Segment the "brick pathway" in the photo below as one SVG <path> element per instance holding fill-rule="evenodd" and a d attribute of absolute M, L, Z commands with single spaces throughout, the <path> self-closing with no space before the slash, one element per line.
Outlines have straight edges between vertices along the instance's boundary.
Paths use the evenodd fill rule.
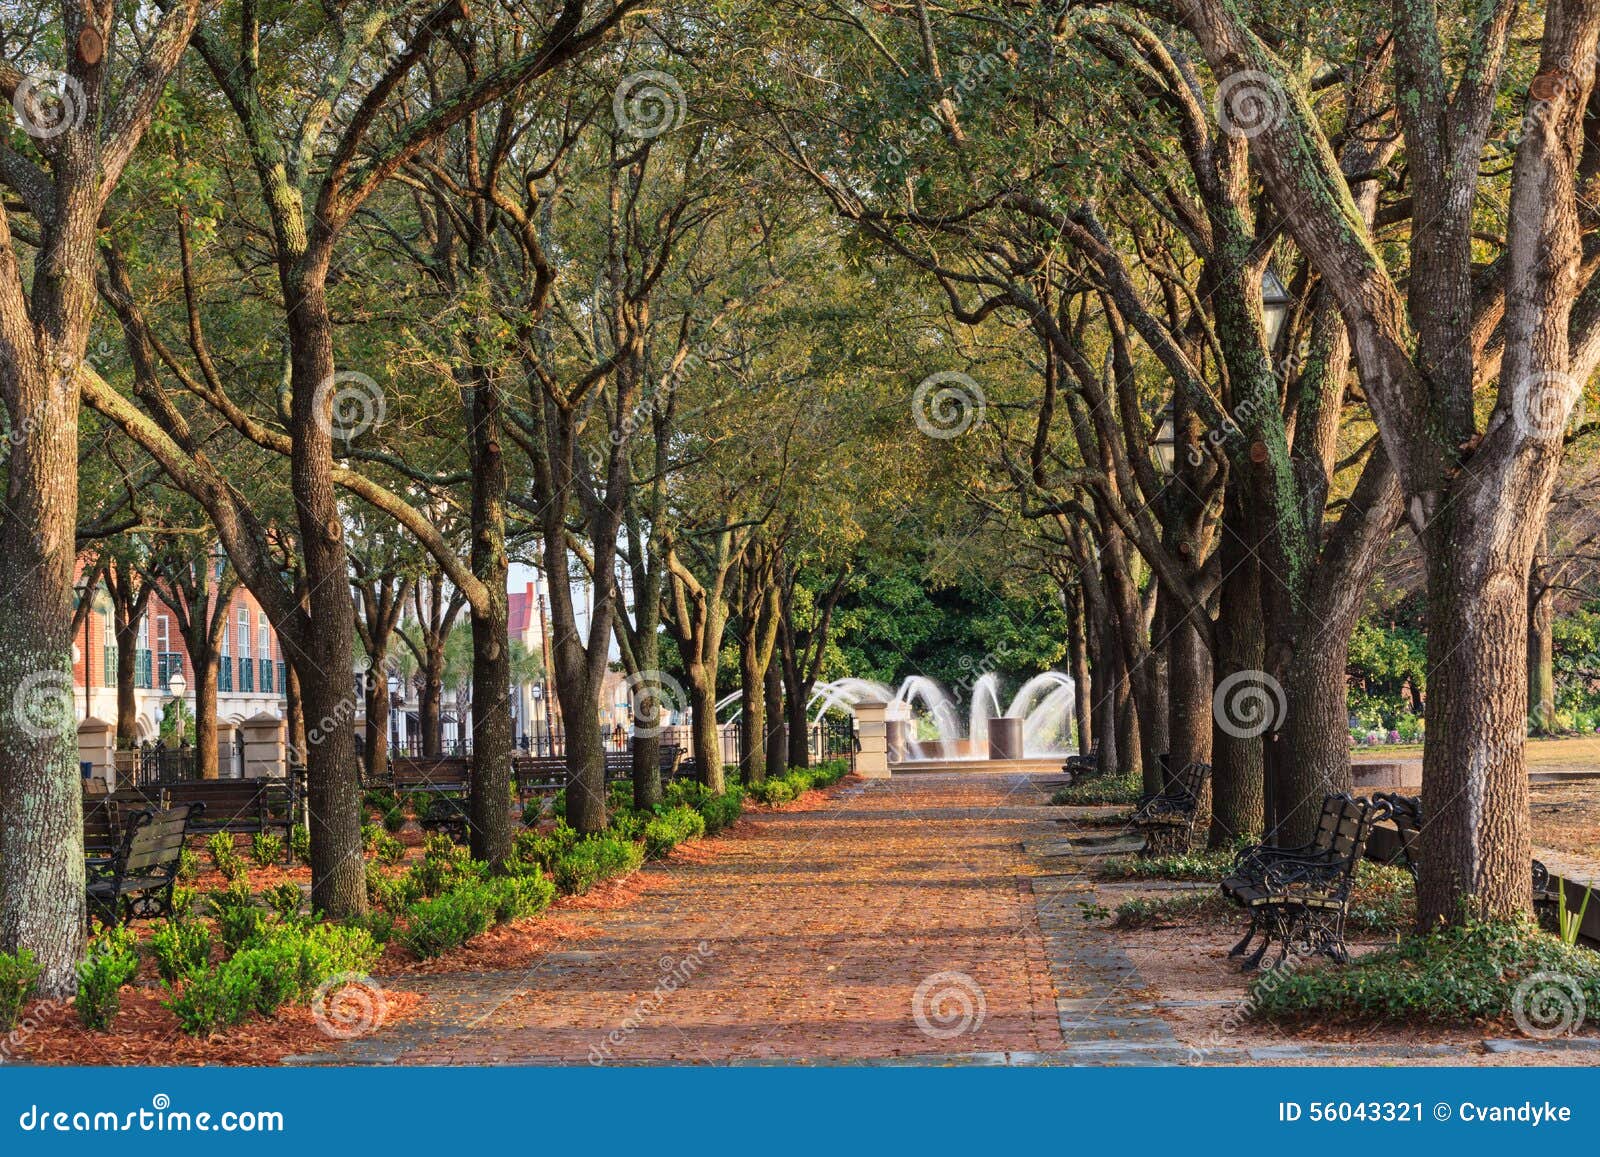
<path fill-rule="evenodd" d="M 713 844 L 708 861 L 651 868 L 662 876 L 626 908 L 576 915 L 595 934 L 557 948 L 531 969 L 514 973 L 446 974 L 414 982 L 430 996 L 429 1014 L 322 1057 L 321 1061 L 419 1064 L 740 1062 L 948 1057 L 951 1061 L 1028 1061 L 1064 1045 L 1022 843 L 1058 833 L 1040 789 L 1026 775 L 902 776 L 846 785 L 820 808 L 753 816 Z"/>

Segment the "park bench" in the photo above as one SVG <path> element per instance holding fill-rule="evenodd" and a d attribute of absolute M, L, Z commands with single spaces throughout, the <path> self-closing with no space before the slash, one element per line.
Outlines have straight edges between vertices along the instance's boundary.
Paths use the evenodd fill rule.
<path fill-rule="evenodd" d="M 129 816 L 119 844 L 109 861 L 90 865 L 87 893 L 90 912 L 107 924 L 171 914 L 171 897 L 184 844 L 205 809 L 204 804 L 194 803 L 158 810 L 142 810 Z"/>
<path fill-rule="evenodd" d="M 1082 776 L 1090 776 L 1099 773 L 1100 744 L 1096 742 L 1088 754 L 1075 754 L 1067 756 L 1062 769 L 1063 773 L 1072 779 Z"/>
<path fill-rule="evenodd" d="M 1398 853 L 1385 858 L 1387 862 L 1406 869 L 1416 881 L 1421 870 L 1420 837 L 1422 825 L 1422 811 L 1420 797 L 1391 793 L 1375 793 L 1373 798 L 1384 802 L 1389 810 L 1388 818 L 1398 833 Z M 1530 863 L 1535 909 L 1554 909 L 1559 903 L 1547 866 L 1536 858 Z"/>
<path fill-rule="evenodd" d="M 1166 854 L 1186 850 L 1191 842 L 1199 811 L 1199 802 L 1212 767 L 1207 763 L 1191 762 L 1175 775 L 1169 777 L 1162 791 L 1143 797 L 1130 823 L 1146 837 L 1145 854 Z"/>
<path fill-rule="evenodd" d="M 1356 863 L 1363 857 L 1374 825 L 1390 814 L 1387 800 L 1370 800 L 1341 793 L 1325 797 L 1313 839 L 1306 845 L 1288 848 L 1259 845 L 1242 850 L 1221 886 L 1224 895 L 1250 913 L 1251 922 L 1245 936 L 1230 950 L 1230 957 L 1240 957 L 1257 934 L 1264 936 L 1257 950 L 1242 965 L 1247 972 L 1256 968 L 1276 938 L 1285 957 L 1296 942 L 1309 951 L 1319 951 L 1343 962 L 1348 956 L 1343 933 Z"/>
<path fill-rule="evenodd" d="M 560 790 L 567 785 L 567 766 L 564 756 L 539 756 L 520 754 L 513 757 L 513 774 L 519 796 L 525 798 L 543 792 Z M 632 775 L 632 755 L 630 751 L 607 751 L 605 757 L 605 775 L 607 783 L 628 782 Z M 667 782 L 680 775 L 684 768 L 684 750 L 679 744 L 661 744 L 659 751 L 659 765 L 663 781 Z"/>
<path fill-rule="evenodd" d="M 120 812 L 141 809 L 166 809 L 188 804 L 204 804 L 203 819 L 198 812 L 190 830 L 193 835 L 207 835 L 222 832 L 237 834 L 278 831 L 284 833 L 286 858 L 290 855 L 288 835 L 300 818 L 301 792 L 297 778 L 259 776 L 239 779 L 187 780 L 123 788 L 107 797 L 109 804 Z"/>
<path fill-rule="evenodd" d="M 86 858 L 92 864 L 109 863 L 114 856 L 120 843 L 117 803 L 105 795 L 90 796 L 86 795 L 83 800 L 84 844 Z"/>

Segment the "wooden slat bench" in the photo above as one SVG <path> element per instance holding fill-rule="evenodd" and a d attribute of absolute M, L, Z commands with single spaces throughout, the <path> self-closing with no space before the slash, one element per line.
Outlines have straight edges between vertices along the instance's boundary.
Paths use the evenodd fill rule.
<path fill-rule="evenodd" d="M 1388 819 L 1393 825 L 1398 837 L 1398 849 L 1390 851 L 1384 862 L 1405 868 L 1415 880 L 1419 876 L 1421 860 L 1420 834 L 1423 822 L 1420 797 L 1393 793 L 1374 793 L 1373 798 L 1382 801 L 1388 808 Z M 1531 861 L 1531 876 L 1535 906 L 1554 908 L 1559 901 L 1548 868 L 1537 858 Z"/>
<path fill-rule="evenodd" d="M 566 760 L 564 756 L 539 756 L 519 754 L 513 757 L 513 776 L 519 796 L 525 798 L 544 792 L 554 792 L 564 788 L 568 780 Z M 632 776 L 632 754 L 628 751 L 608 751 L 605 755 L 605 776 L 608 783 L 629 782 Z M 680 775 L 684 767 L 684 750 L 679 744 L 661 744 L 659 754 L 659 765 L 663 782 L 668 782 Z"/>
<path fill-rule="evenodd" d="M 156 811 L 146 810 L 130 814 L 120 844 L 108 863 L 90 869 L 87 891 L 90 913 L 108 924 L 171 914 L 171 898 L 183 845 L 206 808 L 196 802 Z"/>
<path fill-rule="evenodd" d="M 1296 941 L 1308 951 L 1320 952 L 1341 961 L 1348 958 L 1344 929 L 1355 866 L 1362 857 L 1375 824 L 1389 815 L 1389 803 L 1334 793 L 1325 798 L 1312 842 L 1290 849 L 1257 844 L 1240 852 L 1228 877 L 1221 883 L 1222 894 L 1249 912 L 1252 920 L 1245 936 L 1230 951 L 1230 956 L 1240 956 L 1257 933 L 1264 935 L 1260 945 L 1242 966 L 1247 971 L 1255 969 L 1275 938 L 1280 943 L 1283 959 Z"/>
<path fill-rule="evenodd" d="M 1192 840 L 1198 816 L 1199 802 L 1212 768 L 1208 763 L 1192 762 L 1168 779 L 1163 790 L 1142 800 L 1130 823 L 1146 836 L 1146 854 L 1168 854 L 1187 850 Z"/>
<path fill-rule="evenodd" d="M 297 820 L 299 798 L 292 779 L 269 777 L 253 777 L 241 779 L 194 780 L 120 790 L 109 797 L 121 807 L 172 808 L 187 804 L 203 804 L 205 812 L 191 824 L 191 834 L 283 832 L 287 859 L 290 832 Z"/>

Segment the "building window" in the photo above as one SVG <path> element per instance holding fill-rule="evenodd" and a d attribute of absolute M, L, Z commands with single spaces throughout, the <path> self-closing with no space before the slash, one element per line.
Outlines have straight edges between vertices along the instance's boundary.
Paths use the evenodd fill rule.
<path fill-rule="evenodd" d="M 102 614 L 103 632 L 103 659 L 102 684 L 107 687 L 115 686 L 116 680 L 117 652 L 114 614 L 108 609 Z"/>

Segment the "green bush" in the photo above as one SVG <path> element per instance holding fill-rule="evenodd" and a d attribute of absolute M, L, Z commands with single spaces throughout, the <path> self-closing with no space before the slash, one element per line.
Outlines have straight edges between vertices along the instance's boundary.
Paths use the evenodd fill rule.
<path fill-rule="evenodd" d="M 514 874 L 487 881 L 487 886 L 496 903 L 493 919 L 497 923 L 504 923 L 537 915 L 550 905 L 556 894 L 555 884 L 545 876 L 539 865 L 526 865 Z"/>
<path fill-rule="evenodd" d="M 468 882 L 452 890 L 414 904 L 407 910 L 407 927 L 396 935 L 401 944 L 419 958 L 427 959 L 462 945 L 488 929 L 494 921 L 500 901 L 483 882 Z"/>
<path fill-rule="evenodd" d="M 793 785 L 788 777 L 768 780 L 762 783 L 751 785 L 746 790 L 749 796 L 764 804 L 774 804 L 792 801 L 797 794 Z"/>
<path fill-rule="evenodd" d="M 641 831 L 646 859 L 657 860 L 665 858 L 678 844 L 704 836 L 706 828 L 704 818 L 692 808 L 680 805 L 663 811 L 645 823 Z"/>
<path fill-rule="evenodd" d="M 481 880 L 487 875 L 487 865 L 471 859 L 468 849 L 454 844 L 446 835 L 429 836 L 425 843 L 422 859 L 410 869 L 416 892 L 423 897 L 436 896 L 465 882 Z"/>
<path fill-rule="evenodd" d="M 290 848 L 292 855 L 304 865 L 309 866 L 311 858 L 311 842 L 309 828 L 302 824 L 295 824 L 291 830 L 290 835 Z"/>
<path fill-rule="evenodd" d="M 412 871 L 396 877 L 386 876 L 375 863 L 366 865 L 365 883 L 370 904 L 393 913 L 402 911 L 423 897 L 420 884 Z"/>
<path fill-rule="evenodd" d="M 398 839 L 386 832 L 380 832 L 374 842 L 373 851 L 377 860 L 381 863 L 391 866 L 397 865 L 405 859 L 406 853 L 406 846 Z"/>
<path fill-rule="evenodd" d="M 169 904 L 172 918 L 178 920 L 187 920 L 192 912 L 197 895 L 196 889 L 189 887 L 175 886 L 172 891 Z"/>
<path fill-rule="evenodd" d="M 1120 856 L 1109 858 L 1100 865 L 1097 874 L 1105 879 L 1147 879 L 1220 881 L 1232 867 L 1237 853 L 1236 847 L 1213 850 L 1195 850 L 1158 856 Z"/>
<path fill-rule="evenodd" d="M 543 800 L 536 798 L 528 801 L 523 807 L 521 819 L 524 826 L 530 828 L 536 826 L 544 816 Z"/>
<path fill-rule="evenodd" d="M 259 832 L 254 834 L 251 844 L 251 858 L 256 865 L 263 868 L 271 866 L 284 857 L 284 842 L 282 836 L 272 832 Z"/>
<path fill-rule="evenodd" d="M 245 877 L 247 873 L 245 861 L 236 852 L 232 835 L 227 832 L 217 832 L 210 837 L 206 845 L 214 866 L 230 884 Z"/>
<path fill-rule="evenodd" d="M 214 890 L 208 893 L 208 903 L 216 923 L 217 931 L 225 950 L 230 954 L 236 951 L 265 925 L 267 913 L 256 904 L 248 886 L 242 881 L 236 881 L 227 888 Z"/>
<path fill-rule="evenodd" d="M 263 897 L 267 904 L 277 915 L 281 922 L 289 922 L 295 919 L 299 914 L 304 898 L 299 886 L 291 881 L 284 881 L 264 891 Z"/>
<path fill-rule="evenodd" d="M 1050 801 L 1051 805 L 1081 806 L 1137 804 L 1143 790 L 1141 780 L 1132 775 L 1120 777 L 1107 775 L 1094 777 L 1058 788 L 1053 794 Z"/>
<path fill-rule="evenodd" d="M 150 940 L 150 947 L 155 958 L 159 974 L 170 985 L 180 978 L 204 969 L 208 965 L 212 942 L 211 929 L 199 922 L 173 919 L 164 921 L 154 927 Z"/>
<path fill-rule="evenodd" d="M 1444 1025 L 1506 1020 L 1514 1015 L 1519 985 L 1527 981 L 1536 987 L 1520 996 L 1524 1014 L 1538 1010 L 1540 992 L 1575 1006 L 1579 995 L 1587 1007 L 1600 1007 L 1600 954 L 1567 945 L 1530 924 L 1471 921 L 1424 935 L 1413 935 L 1341 967 L 1278 969 L 1257 978 L 1251 988 L 1251 1003 L 1259 1016 L 1277 1022 L 1439 1024 Z"/>
<path fill-rule="evenodd" d="M 361 826 L 360 833 L 363 852 L 370 853 L 374 851 L 378 837 L 384 833 L 380 825 L 373 823 L 365 823 Z"/>
<path fill-rule="evenodd" d="M 583 894 L 599 882 L 634 871 L 642 864 L 644 852 L 639 844 L 601 833 L 581 839 L 555 857 L 548 867 L 558 890 L 564 894 Z"/>
<path fill-rule="evenodd" d="M 27 1001 L 42 970 L 29 949 L 19 949 L 14 955 L 0 952 L 0 1032 L 9 1032 L 14 1026 L 23 1006 Z"/>
<path fill-rule="evenodd" d="M 189 847 L 185 846 L 180 850 L 177 871 L 177 880 L 184 882 L 192 882 L 197 879 L 201 869 L 199 857 Z"/>
<path fill-rule="evenodd" d="M 87 1029 L 107 1030 L 120 1007 L 120 988 L 132 980 L 138 970 L 139 960 L 136 935 L 126 925 L 104 929 L 89 942 L 86 958 L 78 968 L 78 989 L 73 1003 L 81 1022 Z"/>
<path fill-rule="evenodd" d="M 323 983 L 343 973 L 366 973 L 381 954 L 377 943 L 367 929 L 342 925 L 267 925 L 232 957 L 215 968 L 186 974 L 164 1006 L 173 1011 L 184 1031 L 198 1036 L 244 1020 L 252 1011 L 270 1018 L 283 1003 L 309 1001 Z"/>

